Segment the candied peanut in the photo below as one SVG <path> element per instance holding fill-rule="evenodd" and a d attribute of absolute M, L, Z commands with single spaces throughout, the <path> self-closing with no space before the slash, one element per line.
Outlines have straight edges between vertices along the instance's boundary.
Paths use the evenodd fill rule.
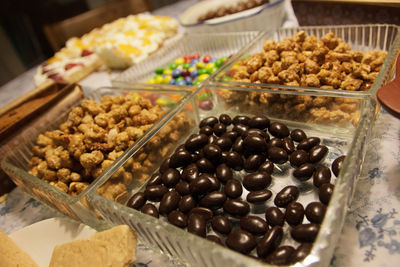
<path fill-rule="evenodd" d="M 42 134 L 39 134 L 39 135 L 36 142 L 39 146 L 46 146 L 50 145 L 51 146 L 53 144 L 52 139 Z"/>
<path fill-rule="evenodd" d="M 102 152 L 97 150 L 96 150 L 89 153 L 85 153 L 80 156 L 79 160 L 82 166 L 86 169 L 91 169 L 102 162 L 104 160 L 104 156 Z"/>
<path fill-rule="evenodd" d="M 57 176 L 58 180 L 63 182 L 66 183 L 70 181 L 70 176 L 71 172 L 70 169 L 64 168 L 57 170 Z"/>
<path fill-rule="evenodd" d="M 279 79 L 283 82 L 285 83 L 293 81 L 299 81 L 299 75 L 295 72 L 292 70 L 282 70 L 278 75 Z"/>
<path fill-rule="evenodd" d="M 75 196 L 80 194 L 81 193 L 87 188 L 89 184 L 84 182 L 71 182 L 69 186 L 68 191 L 70 194 Z"/>
<path fill-rule="evenodd" d="M 80 174 L 76 173 L 77 172 L 72 172 L 70 175 L 70 180 L 74 182 L 77 182 L 82 180 Z"/>
<path fill-rule="evenodd" d="M 272 71 L 274 75 L 278 75 L 282 70 L 284 70 L 282 66 L 282 62 L 281 61 L 277 61 L 273 63 L 272 66 Z"/>
<path fill-rule="evenodd" d="M 277 43 L 277 45 L 276 49 L 278 52 L 279 53 L 283 51 L 293 51 L 295 47 L 294 42 L 288 38 L 287 38 L 283 40 L 282 41 Z"/>
<path fill-rule="evenodd" d="M 55 184 L 53 185 L 62 191 L 66 193 L 68 193 L 68 187 L 65 183 L 61 181 L 58 181 L 54 183 Z"/>
<path fill-rule="evenodd" d="M 301 31 L 293 35 L 293 40 L 296 42 L 303 42 L 305 40 L 307 36 L 305 32 L 303 31 Z"/>
<path fill-rule="evenodd" d="M 266 40 L 263 46 L 264 51 L 276 50 L 277 46 L 276 42 L 273 40 Z"/>
<path fill-rule="evenodd" d="M 269 66 L 270 66 L 280 58 L 279 55 L 276 50 L 271 50 L 264 52 L 263 56 L 265 60 L 264 65 Z"/>
<path fill-rule="evenodd" d="M 302 44 L 302 50 L 305 51 L 312 51 L 316 49 L 319 46 L 318 43 L 317 37 L 312 35 L 313 36 L 307 36 Z"/>
<path fill-rule="evenodd" d="M 83 109 L 80 107 L 74 107 L 71 111 L 68 116 L 68 122 L 69 120 L 72 124 L 73 125 L 78 125 L 81 121 L 82 118 L 84 114 Z"/>
<path fill-rule="evenodd" d="M 320 67 L 316 62 L 312 60 L 307 58 L 304 63 L 304 67 L 305 73 L 310 74 L 316 74 L 320 71 Z"/>
<path fill-rule="evenodd" d="M 343 89 L 348 90 L 354 91 L 359 90 L 363 82 L 363 81 L 359 79 L 355 79 L 352 75 L 348 75 L 343 82 L 342 82 L 340 87 Z"/>
<path fill-rule="evenodd" d="M 314 87 L 319 87 L 320 85 L 320 81 L 317 76 L 316 74 L 310 74 L 306 75 L 303 75 L 301 78 L 301 86 Z"/>
<path fill-rule="evenodd" d="M 274 74 L 271 68 L 267 67 L 263 67 L 259 69 L 258 74 L 258 80 L 259 80 L 263 83 L 267 83 L 269 78 L 272 76 L 274 76 Z"/>
<path fill-rule="evenodd" d="M 321 37 L 321 41 L 330 49 L 332 50 L 336 48 L 338 45 L 340 41 L 340 38 L 335 37 L 334 33 L 332 32 L 330 32 L 325 35 Z"/>
<path fill-rule="evenodd" d="M 321 69 L 317 76 L 320 80 L 320 82 L 326 85 L 330 85 L 335 88 L 339 88 L 340 84 L 341 84 L 340 75 L 336 72 L 331 71 L 323 69 Z"/>
<path fill-rule="evenodd" d="M 254 56 L 247 58 L 244 62 L 245 65 L 247 69 L 247 71 L 250 75 L 252 73 L 264 65 L 265 59 L 262 53 L 258 53 L 260 54 L 255 54 Z"/>

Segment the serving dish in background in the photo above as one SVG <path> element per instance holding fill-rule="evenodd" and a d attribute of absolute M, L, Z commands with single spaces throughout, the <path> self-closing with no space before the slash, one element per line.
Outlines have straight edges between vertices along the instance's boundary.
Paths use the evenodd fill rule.
<path fill-rule="evenodd" d="M 379 88 L 392 79 L 394 72 L 394 62 L 400 50 L 400 27 L 395 25 L 379 24 L 376 25 L 350 25 L 328 26 L 316 26 L 289 28 L 283 28 L 273 33 L 269 32 L 265 33 L 263 37 L 256 40 L 250 45 L 236 54 L 229 63 L 223 66 L 215 77 L 211 82 L 223 82 L 228 85 L 238 86 L 237 85 L 251 86 L 261 88 L 269 86 L 265 83 L 257 81 L 257 83 L 245 82 L 234 82 L 229 75 L 229 71 L 240 61 L 247 57 L 264 51 L 263 46 L 266 40 L 273 40 L 278 43 L 286 38 L 291 38 L 297 33 L 304 31 L 307 36 L 315 35 L 318 41 L 321 37 L 331 32 L 337 37 L 342 38 L 344 42 L 349 44 L 352 50 L 357 50 L 363 52 L 367 52 L 376 50 L 387 51 L 386 57 L 373 84 L 371 84 L 364 90 L 353 91 L 345 90 L 350 94 L 375 94 L 378 88 Z M 274 82 L 277 88 L 281 88 L 299 90 L 314 90 L 318 91 L 318 87 L 297 86 L 302 88 L 295 88 L 296 86 L 289 86 L 281 85 L 277 82 Z M 323 89 L 334 91 L 338 89 Z"/>
<path fill-rule="evenodd" d="M 160 67 L 167 67 L 178 58 L 181 58 L 186 55 L 192 55 L 196 53 L 200 54 L 202 56 L 208 55 L 219 58 L 224 56 L 228 57 L 236 53 L 252 41 L 260 36 L 260 32 L 242 32 L 240 33 L 223 33 L 217 34 L 211 33 L 185 34 L 180 38 L 170 42 L 137 65 L 126 70 L 112 80 L 113 86 L 126 86 L 134 84 L 143 84 L 155 75 L 155 70 Z M 170 85 L 160 84 L 153 84 L 150 86 L 165 87 L 171 87 Z M 186 89 L 193 90 L 197 87 L 195 86 L 181 86 Z M 211 79 L 216 72 L 214 72 L 207 80 Z"/>
<path fill-rule="evenodd" d="M 117 171 L 121 169 L 121 162 L 127 155 L 133 151 L 137 151 L 142 147 L 147 136 L 152 136 L 158 131 L 163 123 L 171 118 L 174 113 L 174 110 L 178 107 L 179 99 L 184 99 L 190 95 L 187 91 L 171 90 L 154 90 L 150 93 L 144 89 L 138 88 L 132 88 L 128 89 L 111 87 L 105 87 L 97 89 L 90 94 L 76 101 L 71 105 L 63 107 L 56 107 L 63 112 L 56 113 L 50 118 L 36 124 L 25 131 L 18 141 L 13 150 L 8 151 L 2 161 L 2 168 L 18 187 L 49 206 L 73 218 L 91 226 L 97 228 L 101 225 L 94 212 L 89 209 L 86 200 L 86 195 L 92 190 Z M 70 112 L 84 100 L 93 100 L 99 103 L 104 96 L 123 96 L 129 93 L 147 100 L 154 104 L 158 101 L 162 101 L 170 104 L 162 107 L 163 114 L 152 124 L 126 149 L 125 154 L 121 151 L 113 161 L 111 165 L 107 166 L 87 188 L 75 195 L 71 195 L 29 173 L 31 169 L 30 162 L 32 155 L 32 151 L 37 141 L 37 137 L 44 132 L 56 129 L 59 129 L 59 125 L 67 120 Z"/>
<path fill-rule="evenodd" d="M 179 21 L 186 31 L 193 33 L 204 32 L 224 32 L 249 31 L 262 31 L 277 30 L 283 24 L 285 16 L 285 0 L 273 0 L 263 5 L 239 12 L 199 22 L 198 23 L 198 18 L 210 11 L 223 7 L 230 7 L 246 1 L 240 0 L 227 1 L 219 0 L 209 0 L 207 1 L 203 1 L 192 6 L 183 12 L 179 17 Z"/>
<path fill-rule="evenodd" d="M 299 128 L 304 130 L 308 136 L 320 136 L 322 143 L 329 148 L 329 153 L 321 165 L 330 167 L 335 158 L 341 155 L 346 155 L 339 175 L 336 179 L 333 175 L 331 182 L 336 185 L 318 235 L 308 256 L 303 260 L 295 264 L 295 266 L 328 266 L 332 256 L 337 240 L 340 235 L 346 212 L 351 200 L 361 168 L 365 152 L 366 142 L 368 138 L 375 118 L 376 100 L 368 95 L 349 95 L 338 92 L 322 91 L 317 93 L 308 91 L 288 91 L 272 88 L 255 90 L 243 87 L 225 87 L 221 85 L 207 85 L 206 90 L 212 91 L 213 108 L 207 111 L 199 109 L 183 109 L 187 104 L 195 108 L 196 94 L 185 102 L 181 102 L 181 111 L 185 113 L 197 123 L 204 118 L 211 116 L 218 116 L 224 112 L 232 117 L 239 114 L 251 116 L 258 115 L 266 115 L 272 121 L 285 123 L 290 129 Z M 139 238 L 144 244 L 157 252 L 164 253 L 173 259 L 186 264 L 204 266 L 219 266 L 223 265 L 236 266 L 271 266 L 265 263 L 243 255 L 190 233 L 169 223 L 166 218 L 160 215 L 160 220 L 127 206 L 128 199 L 136 193 L 144 191 L 147 184 L 143 183 L 130 185 L 127 194 L 116 201 L 105 199 L 94 190 L 88 195 L 88 200 L 107 222 L 114 224 L 127 224 L 134 228 L 138 233 Z M 357 104 L 359 112 L 359 120 L 353 124 L 340 121 L 310 122 L 294 118 L 288 118 L 279 113 L 273 113 L 268 105 L 257 106 L 254 110 L 249 108 L 248 99 L 243 98 L 243 105 L 232 104 L 226 96 L 234 92 L 245 95 L 250 93 L 294 96 L 305 96 L 350 99 Z M 273 181 L 269 189 L 273 192 L 273 196 L 260 207 L 252 206 L 250 213 L 264 218 L 265 207 L 273 206 L 273 199 L 283 186 L 290 184 L 298 186 L 301 193 L 299 200 L 304 206 L 311 201 L 318 201 L 318 192 L 312 185 L 312 181 L 298 182 L 293 177 L 288 162 L 281 164 L 276 164 L 272 177 Z M 281 245 L 290 245 L 296 247 L 299 243 L 288 238 L 290 228 L 286 222 L 284 228 L 284 237 Z M 185 137 L 198 132 L 198 127 L 182 129 Z M 234 178 L 241 180 L 244 175 L 244 171 L 234 172 Z M 187 140 L 183 138 L 174 143 L 175 149 Z M 221 208 L 214 211 L 214 215 L 226 214 Z M 247 192 L 244 188 L 240 199 L 246 199 Z M 238 219 L 233 218 L 233 226 L 237 229 Z M 207 233 L 216 234 L 211 230 L 211 226 L 207 224 Z M 224 242 L 225 235 L 217 234 Z M 307 223 L 307 219 L 303 219 L 303 223 Z M 251 256 L 256 253 L 252 249 Z M 156 172 L 157 167 L 151 171 Z"/>

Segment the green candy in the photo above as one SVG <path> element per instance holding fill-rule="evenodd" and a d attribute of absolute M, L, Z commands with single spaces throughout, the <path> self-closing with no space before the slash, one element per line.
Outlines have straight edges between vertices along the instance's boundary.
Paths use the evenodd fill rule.
<path fill-rule="evenodd" d="M 203 74 L 207 74 L 207 70 L 204 68 L 198 70 L 198 74 L 199 76 Z"/>
<path fill-rule="evenodd" d="M 180 76 L 177 78 L 176 77 L 176 82 L 182 80 L 184 80 L 184 77 Z"/>
<path fill-rule="evenodd" d="M 222 65 L 223 61 L 223 60 L 224 59 L 220 58 L 216 60 L 215 64 L 218 68 L 219 67 Z"/>
<path fill-rule="evenodd" d="M 224 81 L 229 81 L 233 80 L 233 78 L 229 76 L 223 76 L 222 79 Z"/>
<path fill-rule="evenodd" d="M 172 70 L 177 68 L 179 66 L 177 64 L 173 63 L 169 65 L 169 69 L 171 69 Z"/>
<path fill-rule="evenodd" d="M 185 63 L 182 65 L 183 69 L 189 69 L 190 65 L 190 63 Z"/>
<path fill-rule="evenodd" d="M 157 69 L 156 67 L 155 73 L 160 75 L 163 74 L 164 68 L 160 67 L 158 67 Z"/>
<path fill-rule="evenodd" d="M 213 68 L 207 70 L 207 73 L 210 74 L 215 73 L 213 72 L 217 71 L 218 68 L 217 67 L 213 67 Z"/>
<path fill-rule="evenodd" d="M 172 100 L 167 102 L 167 106 L 174 106 L 177 102 L 178 101 Z"/>
<path fill-rule="evenodd" d="M 197 98 L 199 100 L 204 100 L 209 98 L 210 96 L 210 94 L 208 93 L 204 93 L 200 94 Z"/>
<path fill-rule="evenodd" d="M 195 86 L 200 84 L 201 82 L 197 80 L 193 82 L 193 83 L 191 84 Z"/>

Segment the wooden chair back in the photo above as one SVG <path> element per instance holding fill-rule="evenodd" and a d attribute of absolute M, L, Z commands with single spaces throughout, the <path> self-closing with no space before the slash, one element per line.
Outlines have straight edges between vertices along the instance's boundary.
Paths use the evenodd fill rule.
<path fill-rule="evenodd" d="M 46 25 L 43 27 L 44 33 L 54 52 L 65 46 L 65 42 L 72 37 L 79 37 L 97 27 L 99 27 L 118 18 L 127 16 L 131 14 L 136 14 L 147 11 L 151 11 L 151 7 L 150 0 L 119 0 L 101 6 L 97 8 L 67 19 L 51 24 Z"/>

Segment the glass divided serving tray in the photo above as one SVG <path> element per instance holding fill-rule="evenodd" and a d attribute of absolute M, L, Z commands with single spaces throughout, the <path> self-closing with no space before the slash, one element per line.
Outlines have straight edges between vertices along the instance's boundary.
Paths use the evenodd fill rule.
<path fill-rule="evenodd" d="M 241 85 L 261 88 L 271 86 L 265 83 L 236 82 L 229 78 L 229 72 L 236 63 L 249 56 L 264 51 L 263 46 L 266 40 L 273 40 L 280 43 L 284 39 L 293 37 L 293 35 L 301 31 L 305 32 L 307 36 L 315 35 L 318 41 L 325 35 L 330 32 L 334 33 L 336 37 L 342 38 L 344 42 L 349 44 L 352 50 L 356 50 L 364 52 L 379 50 L 388 52 L 385 59 L 374 82 L 369 89 L 362 91 L 347 91 L 350 93 L 361 94 L 366 93 L 371 94 L 375 94 L 378 89 L 393 78 L 394 71 L 394 64 L 396 57 L 400 50 L 400 27 L 395 25 L 380 24 L 372 25 L 349 25 L 327 26 L 313 26 L 289 28 L 282 28 L 273 33 L 271 32 L 265 32 L 263 36 L 254 41 L 248 46 L 239 52 L 225 65 L 220 69 L 218 74 L 213 77 L 212 82 L 221 83 L 234 86 Z M 302 90 L 316 90 L 318 87 L 312 87 L 300 86 Z M 276 84 L 274 86 L 287 89 L 294 88 L 294 86 L 288 86 Z M 323 89 L 326 90 L 337 91 L 337 89 Z"/>
<path fill-rule="evenodd" d="M 260 33 L 254 31 L 252 32 L 224 33 L 214 34 L 216 33 L 185 34 L 180 38 L 169 43 L 151 55 L 142 62 L 126 70 L 112 80 L 112 84 L 115 86 L 134 84 L 144 84 L 148 79 L 153 77 L 157 67 L 167 67 L 178 58 L 180 58 L 186 55 L 192 55 L 196 53 L 200 54 L 202 57 L 208 55 L 214 57 L 228 57 L 236 53 L 256 38 L 260 37 Z M 167 87 L 171 85 L 159 84 L 153 84 L 153 86 Z M 194 88 L 191 86 L 181 86 L 184 88 Z M 217 72 L 214 72 L 207 80 L 211 78 Z"/>
<path fill-rule="evenodd" d="M 172 151 L 181 145 L 193 134 L 199 131 L 198 125 L 201 120 L 210 116 L 219 117 L 222 113 L 230 115 L 232 119 L 237 115 L 246 115 L 250 117 L 261 115 L 267 116 L 273 122 L 285 123 L 290 130 L 302 128 L 308 137 L 315 136 L 320 137 L 322 144 L 330 150 L 322 162 L 316 163 L 316 167 L 325 166 L 330 168 L 334 160 L 341 155 L 346 155 L 338 178 L 332 174 L 331 182 L 335 187 L 318 234 L 307 257 L 296 263 L 286 263 L 286 265 L 301 266 L 328 266 L 343 225 L 346 212 L 351 200 L 362 165 L 365 153 L 365 146 L 375 119 L 377 104 L 373 97 L 366 95 L 355 95 L 330 91 L 296 91 L 267 88 L 254 90 L 250 88 L 218 85 L 209 85 L 204 88 L 200 88 L 186 101 L 181 102 L 176 117 L 185 114 L 190 122 L 186 127 L 181 127 L 182 137 L 169 145 L 173 147 Z M 146 189 L 146 180 L 141 183 L 132 183 L 125 194 L 115 201 L 104 198 L 98 193 L 102 186 L 88 194 L 88 200 L 94 208 L 110 224 L 128 224 L 138 232 L 139 239 L 147 246 L 159 253 L 164 253 L 176 261 L 195 266 L 270 266 L 268 263 L 254 259 L 257 249 L 251 249 L 250 257 L 207 240 L 169 223 L 167 218 L 162 216 L 158 219 L 126 206 L 131 196 Z M 319 201 L 318 190 L 313 184 L 312 178 L 306 181 L 299 181 L 293 175 L 293 169 L 288 162 L 276 164 L 272 175 L 272 184 L 268 187 L 273 196 L 261 204 L 250 204 L 250 214 L 263 218 L 265 210 L 274 205 L 274 199 L 279 191 L 287 185 L 294 185 L 301 191 L 298 200 L 304 207 L 311 202 Z M 355 113 L 352 121 L 343 119 L 339 116 L 337 121 L 327 115 L 323 120 L 308 115 L 316 110 L 320 112 L 320 101 L 331 102 L 340 105 L 346 105 Z M 203 89 L 211 91 L 212 107 L 207 110 L 197 108 L 196 92 Z M 277 112 L 275 105 L 260 105 L 252 100 L 265 97 L 285 99 L 292 104 L 280 107 L 286 111 Z M 291 246 L 295 248 L 301 243 L 290 238 L 291 227 L 286 221 L 283 226 L 283 238 L 279 246 Z M 212 210 L 213 215 L 224 215 L 230 219 L 234 228 L 239 228 L 239 217 L 228 214 L 221 206 Z M 310 99 L 315 100 L 307 107 L 308 111 L 299 112 L 296 104 L 299 99 Z M 215 232 L 208 221 L 206 228 L 208 234 L 217 235 L 225 245 L 226 235 Z M 241 182 L 248 173 L 241 169 L 233 172 L 233 178 Z M 243 194 L 238 198 L 245 201 L 249 191 L 243 188 Z M 172 153 L 160 155 L 162 163 Z M 158 167 L 149 169 L 150 174 L 157 173 Z M 158 201 L 146 201 L 159 207 Z M 224 185 L 220 185 L 218 191 L 224 192 Z M 172 120 L 162 126 L 169 128 Z M 242 96 L 241 101 L 236 101 L 236 96 Z M 309 223 L 305 216 L 302 223 Z M 216 165 L 221 162 L 211 162 Z M 148 143 L 153 142 L 150 137 Z M 134 152 L 129 155 L 135 157 Z M 259 241 L 260 235 L 255 240 Z"/>
<path fill-rule="evenodd" d="M 113 162 L 83 191 L 74 196 L 66 193 L 29 173 L 30 169 L 30 162 L 32 155 L 32 150 L 36 143 L 37 137 L 47 131 L 58 129 L 59 125 L 67 120 L 69 114 L 73 108 L 79 105 L 81 101 L 70 106 L 62 107 L 56 107 L 63 109 L 60 116 L 53 118 L 52 123 L 38 123 L 36 127 L 32 127 L 25 133 L 18 146 L 14 149 L 5 155 L 1 163 L 2 168 L 15 183 L 18 187 L 49 206 L 77 220 L 79 220 L 95 228 L 101 224 L 100 220 L 90 208 L 86 200 L 86 195 L 110 177 L 120 168 L 121 164 L 130 153 L 138 151 L 142 147 L 149 136 L 153 136 L 160 128 L 163 124 L 173 116 L 175 111 L 179 106 L 180 100 L 184 100 L 190 96 L 189 92 L 177 90 L 164 90 L 160 91 L 155 89 L 150 92 L 139 87 L 126 89 L 122 87 L 103 87 L 95 90 L 90 94 L 84 97 L 82 100 L 93 100 L 99 103 L 102 98 L 106 96 L 124 96 L 131 92 L 135 96 L 150 100 L 148 101 L 154 105 L 160 101 L 167 104 L 162 107 L 163 113 L 155 122 L 148 127 L 141 136 L 139 135 L 132 145 L 129 146 L 124 153 L 120 152 Z M 111 131 L 107 134 L 111 135 Z"/>

